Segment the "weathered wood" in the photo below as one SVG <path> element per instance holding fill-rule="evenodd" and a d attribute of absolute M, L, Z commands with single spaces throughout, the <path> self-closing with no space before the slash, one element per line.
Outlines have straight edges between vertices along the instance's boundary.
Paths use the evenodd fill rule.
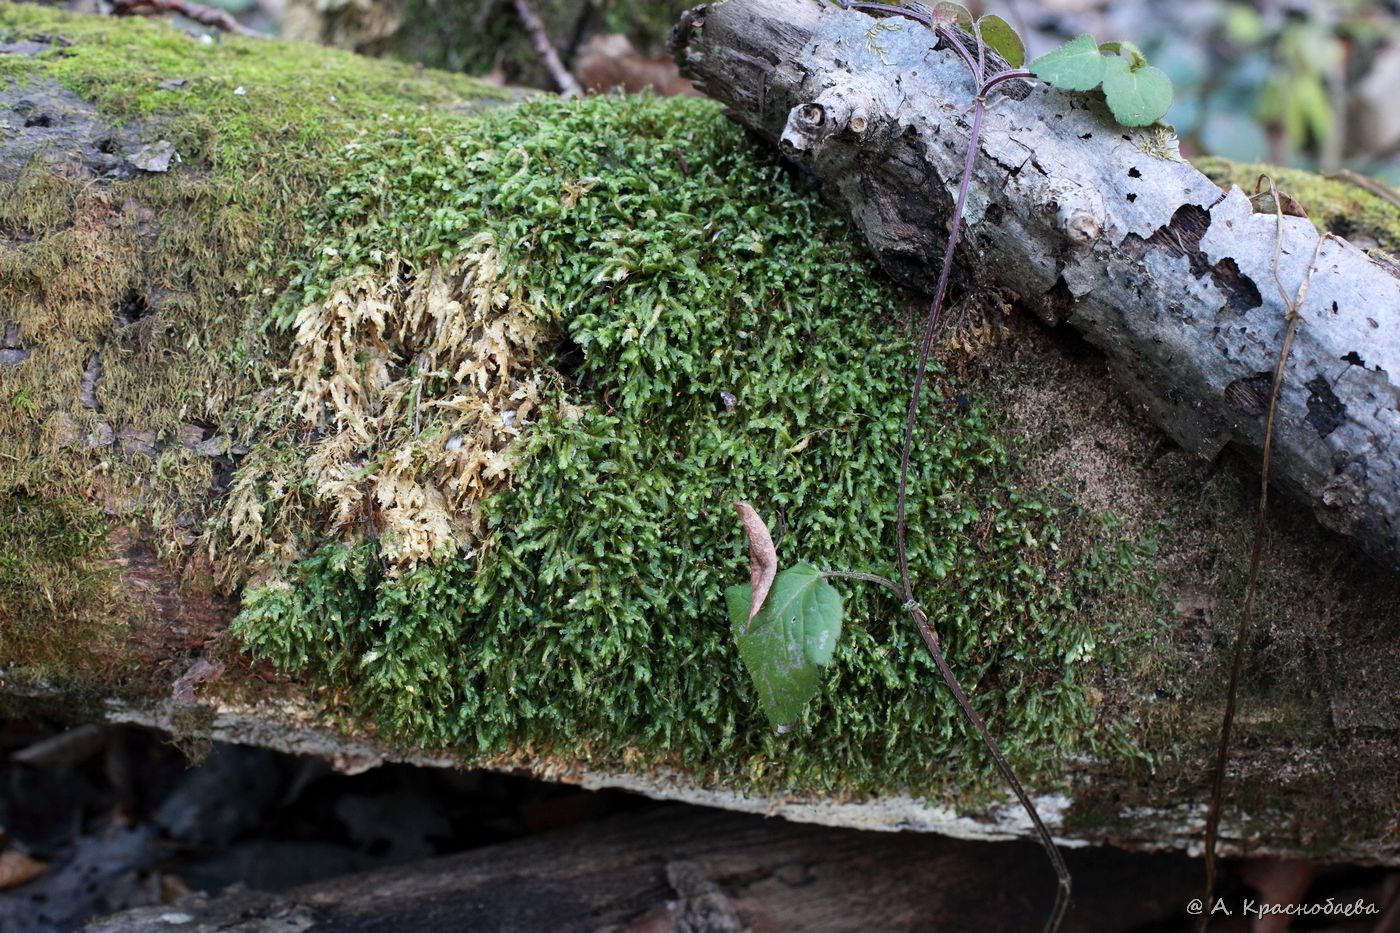
<path fill-rule="evenodd" d="M 172 905 L 125 912 L 88 925 L 89 933 L 170 930 L 169 914 L 180 914 L 186 930 L 248 929 L 311 930 L 693 930 L 1010 930 L 1038 928 L 1052 892 L 1040 852 L 1031 844 L 995 846 L 937 838 L 828 829 L 702 809 L 676 808 L 583 825 L 466 853 L 311 885 L 275 895 L 237 889 L 213 899 L 193 897 Z M 1093 849 L 1068 855 L 1081 882 L 1067 930 L 1124 930 L 1181 916 L 1199 881 L 1195 865 L 1187 860 Z"/>
<path fill-rule="evenodd" d="M 1101 98 L 1023 84 L 1001 85 L 989 103 L 959 249 L 959 259 L 980 286 L 1012 292 L 1049 322 L 1070 324 L 1107 355 L 1118 380 L 1180 445 L 1210 460 L 1232 445 L 1259 459 L 1270 385 L 1282 341 L 1288 304 L 1308 276 L 1319 234 L 1305 218 L 1283 217 L 1280 261 L 1275 279 L 1276 216 L 1256 213 L 1242 190 L 1224 191 L 1176 156 L 1174 143 L 1162 128 L 1126 129 L 1113 122 Z M 705 92 L 726 102 L 737 120 L 771 140 L 821 180 L 825 194 L 852 217 L 887 270 L 906 284 L 931 289 L 970 135 L 970 109 L 976 90 L 963 62 L 952 51 L 936 51 L 930 30 L 902 19 L 883 20 L 812 0 L 729 0 L 692 10 L 675 33 L 675 52 L 683 70 Z M 1309 504 L 1324 525 L 1351 536 L 1385 567 L 1400 571 L 1400 285 L 1394 268 L 1337 238 L 1321 247 L 1285 373 L 1274 432 L 1272 477 L 1277 484 Z"/>

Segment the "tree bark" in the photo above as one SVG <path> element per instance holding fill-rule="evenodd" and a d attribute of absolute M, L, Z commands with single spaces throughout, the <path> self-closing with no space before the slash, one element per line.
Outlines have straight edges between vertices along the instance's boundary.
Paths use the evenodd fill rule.
<path fill-rule="evenodd" d="M 1287 361 L 1274 426 L 1271 479 L 1392 572 L 1400 568 L 1400 267 L 1335 238 L 1325 241 L 1314 264 L 1319 234 L 1304 218 L 1262 214 L 1238 187 L 1226 192 L 1176 155 L 1174 142 L 1160 128 L 1128 129 L 1115 124 L 1100 97 L 1010 81 L 990 94 L 958 254 L 975 287 L 1009 291 L 1051 324 L 1068 323 L 1107 355 L 1116 379 L 1175 441 L 1208 460 L 1233 445 L 1257 462 L 1262 451 L 1270 390 L 1291 302 L 1311 273 L 1297 334 Z M 883 20 L 813 0 L 729 0 L 690 11 L 673 36 L 678 63 L 703 91 L 727 103 L 735 119 L 776 144 L 821 181 L 824 193 L 853 219 L 890 275 L 911 286 L 932 290 L 969 140 L 975 86 L 963 61 L 950 50 L 936 50 L 930 30 L 902 19 Z"/>

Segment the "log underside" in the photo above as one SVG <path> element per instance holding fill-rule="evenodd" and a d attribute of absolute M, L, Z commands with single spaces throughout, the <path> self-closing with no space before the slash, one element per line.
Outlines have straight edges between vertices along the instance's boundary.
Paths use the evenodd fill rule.
<path fill-rule="evenodd" d="M 959 841 L 903 836 L 879 837 L 702 810 L 663 809 L 392 869 L 323 882 L 275 894 L 236 889 L 214 898 L 195 896 L 164 907 L 136 909 L 90 924 L 88 933 L 139 933 L 170 930 L 169 915 L 185 914 L 195 929 L 249 928 L 256 922 L 283 931 L 330 929 L 633 931 L 660 930 L 925 930 L 933 917 L 941 931 L 1030 929 L 1037 926 L 1050 901 L 1040 853 L 1030 845 L 991 850 Z M 1127 859 L 1105 850 L 1070 854 L 1070 866 L 1083 877 L 1066 931 L 1128 929 L 1177 917 L 1199 882 L 1195 871 L 1177 861 L 1144 855 Z"/>

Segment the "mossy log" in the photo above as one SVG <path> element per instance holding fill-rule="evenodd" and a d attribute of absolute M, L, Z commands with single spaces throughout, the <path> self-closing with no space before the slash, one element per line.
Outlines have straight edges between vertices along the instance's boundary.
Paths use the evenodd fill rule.
<path fill-rule="evenodd" d="M 1337 238 L 1324 241 L 1308 219 L 1260 212 L 1239 186 L 1225 190 L 1180 158 L 1167 129 L 1118 127 L 1099 97 L 1014 81 L 991 93 L 960 246 L 964 263 L 981 271 L 985 285 L 1010 291 L 1051 324 L 1068 323 L 1108 356 L 1116 378 L 1177 443 L 1213 461 L 1228 444 L 1261 458 L 1270 392 L 1293 301 L 1304 296 L 1274 420 L 1271 480 L 1313 507 L 1321 523 L 1353 537 L 1386 569 L 1400 573 L 1400 266 Z M 853 218 L 888 272 L 906 284 L 931 290 L 971 131 L 970 106 L 977 90 L 963 60 L 922 26 L 808 0 L 732 0 L 691 11 L 677 38 L 677 60 L 704 91 L 728 104 L 737 120 L 768 138 L 822 181 L 825 194 Z"/>
<path fill-rule="evenodd" d="M 847 587 L 843 640 L 799 728 L 777 736 L 767 726 L 730 639 L 721 593 L 748 573 L 731 501 L 745 498 L 771 519 L 783 559 L 887 573 L 893 560 L 894 475 L 922 298 L 889 282 L 842 218 L 710 102 L 643 97 L 519 98 L 462 77 L 323 49 L 234 38 L 207 45 L 157 23 L 66 16 L 40 7 L 0 5 L 0 312 L 6 325 L 0 368 L 0 664 L 10 711 L 149 722 L 195 741 L 215 736 L 319 753 L 356 768 L 387 758 L 535 771 L 568 780 L 843 825 L 1003 837 L 1026 830 L 889 596 Z M 969 288 L 950 318 L 912 467 L 911 568 L 956 670 L 1062 839 L 1154 848 L 1196 844 L 1222 690 L 1221 661 L 1241 598 L 1254 500 L 1251 478 L 1227 453 L 1218 469 L 1168 441 L 1112 383 L 1105 357 L 995 289 Z M 1395 862 L 1393 762 L 1400 756 L 1400 589 L 1299 507 L 1273 507 L 1224 831 L 1226 849 Z"/>

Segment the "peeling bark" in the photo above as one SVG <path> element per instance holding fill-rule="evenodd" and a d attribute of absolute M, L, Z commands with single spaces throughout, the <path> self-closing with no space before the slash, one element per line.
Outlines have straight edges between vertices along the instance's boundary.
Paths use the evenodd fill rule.
<path fill-rule="evenodd" d="M 987 109 L 958 255 L 977 287 L 1011 291 L 1049 323 L 1069 323 L 1109 357 L 1115 377 L 1176 442 L 1210 460 L 1232 445 L 1257 462 L 1262 448 L 1270 376 L 1278 358 L 1289 301 L 1307 275 L 1319 234 L 1306 219 L 1285 216 L 1277 283 L 1275 277 L 1276 216 L 1256 213 L 1240 188 L 1225 192 L 1176 155 L 1175 144 L 1161 128 L 1127 129 L 1115 124 L 1101 98 L 1012 81 L 995 91 Z M 970 134 L 970 105 L 977 90 L 959 57 L 936 49 L 930 31 L 906 20 L 883 20 L 809 0 L 727 0 L 688 12 L 672 37 L 679 64 L 702 90 L 728 104 L 735 119 L 776 144 L 821 181 L 825 195 L 851 216 L 888 272 L 908 285 L 931 290 Z M 1275 426 L 1272 475 L 1276 484 L 1311 507 L 1322 524 L 1351 537 L 1384 567 L 1400 572 L 1400 279 L 1393 270 L 1342 239 L 1324 243 L 1285 373 Z"/>

